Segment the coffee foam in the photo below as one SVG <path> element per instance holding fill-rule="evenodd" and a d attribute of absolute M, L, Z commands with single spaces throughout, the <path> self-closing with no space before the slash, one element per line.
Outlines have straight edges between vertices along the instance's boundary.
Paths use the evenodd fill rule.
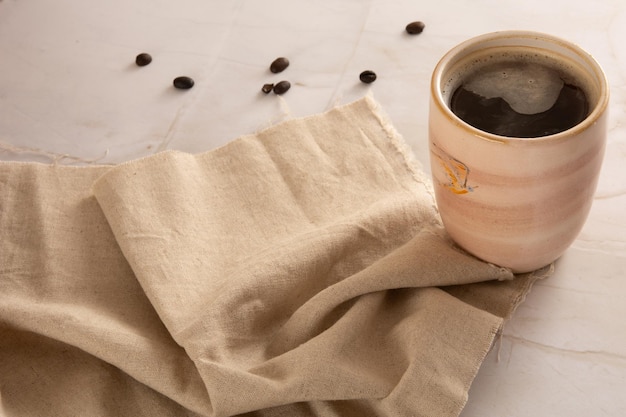
<path fill-rule="evenodd" d="M 592 109 L 598 99 L 593 87 L 594 83 L 583 69 L 573 61 L 542 50 L 520 47 L 510 48 L 498 47 L 480 51 L 456 63 L 450 72 L 443 86 L 442 92 L 445 102 L 449 104 L 452 94 L 461 84 L 468 90 L 486 98 L 502 97 L 517 112 L 523 114 L 534 114 L 543 112 L 551 108 L 556 101 L 564 83 L 575 85 L 584 91 Z"/>
<path fill-rule="evenodd" d="M 557 100 L 564 83 L 558 72 L 541 65 L 533 63 L 511 63 L 503 62 L 487 66 L 481 71 L 469 77 L 463 84 L 464 88 L 485 98 L 502 98 L 517 112 L 523 114 L 536 114 L 549 110 Z"/>

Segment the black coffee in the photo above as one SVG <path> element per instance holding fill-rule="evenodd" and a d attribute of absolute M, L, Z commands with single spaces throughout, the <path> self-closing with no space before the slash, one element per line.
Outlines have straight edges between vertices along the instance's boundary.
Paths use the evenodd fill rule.
<path fill-rule="evenodd" d="M 572 77 L 563 74 L 555 69 L 536 63 L 501 62 L 487 65 L 465 79 L 453 93 L 450 100 L 450 108 L 460 118 L 469 124 L 481 130 L 502 136 L 527 138 L 551 135 L 571 128 L 584 120 L 589 115 L 589 102 L 584 91 L 571 81 Z"/>

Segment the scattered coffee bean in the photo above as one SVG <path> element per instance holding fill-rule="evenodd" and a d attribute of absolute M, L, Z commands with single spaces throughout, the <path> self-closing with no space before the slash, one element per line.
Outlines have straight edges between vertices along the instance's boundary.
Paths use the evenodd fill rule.
<path fill-rule="evenodd" d="M 359 77 L 362 82 L 367 84 L 371 83 L 375 81 L 377 77 L 376 73 L 370 70 L 366 70 L 361 73 Z"/>
<path fill-rule="evenodd" d="M 412 35 L 418 34 L 422 33 L 425 27 L 424 23 L 420 21 L 416 21 L 409 23 L 406 27 L 406 32 Z"/>
<path fill-rule="evenodd" d="M 275 85 L 274 84 L 273 90 L 275 94 L 280 95 L 285 93 L 290 89 L 291 85 L 289 81 L 283 80 L 285 81 L 281 81 Z"/>
<path fill-rule="evenodd" d="M 174 79 L 173 82 L 174 87 L 180 89 L 189 89 L 193 87 L 194 85 L 194 81 L 192 78 L 185 76 L 181 76 Z"/>
<path fill-rule="evenodd" d="M 279 73 L 283 71 L 288 67 L 290 63 L 288 59 L 284 57 L 279 57 L 272 62 L 270 66 L 270 71 L 273 73 Z"/>
<path fill-rule="evenodd" d="M 135 61 L 136 65 L 142 67 L 148 65 L 152 62 L 152 58 L 150 54 L 146 53 L 139 53 L 141 54 L 137 55 Z"/>
<path fill-rule="evenodd" d="M 264 84 L 261 90 L 266 94 L 270 93 L 272 90 L 274 86 L 274 84 L 270 83 L 266 83 L 268 84 Z"/>

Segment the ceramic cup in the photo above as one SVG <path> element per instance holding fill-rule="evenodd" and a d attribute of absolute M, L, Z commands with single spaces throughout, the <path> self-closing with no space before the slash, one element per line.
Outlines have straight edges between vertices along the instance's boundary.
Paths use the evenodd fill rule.
<path fill-rule="evenodd" d="M 572 43 L 546 34 L 523 31 L 506 31 L 487 34 L 465 41 L 448 52 L 435 67 L 431 82 L 429 122 L 429 140 L 432 176 L 437 204 L 446 230 L 456 243 L 470 253 L 490 263 L 511 269 L 515 273 L 529 272 L 547 265 L 558 259 L 573 242 L 582 228 L 590 210 L 604 154 L 609 94 L 606 78 L 600 66 L 590 55 Z M 584 92 L 589 107 L 582 120 L 562 131 L 527 137 L 508 133 L 492 133 L 463 120 L 451 110 L 452 99 L 458 88 L 470 82 L 473 75 L 486 73 L 487 66 L 502 68 L 501 77 L 486 80 L 479 94 L 478 99 L 492 99 L 485 108 L 471 105 L 469 110 L 489 118 L 493 109 L 511 108 L 507 100 L 516 101 L 521 113 L 531 115 L 534 111 L 522 108 L 536 102 L 541 106 L 536 113 L 542 113 L 555 99 L 554 87 L 544 88 L 547 82 L 532 69 L 525 75 L 529 63 L 540 65 L 539 73 L 556 71 L 560 89 L 565 85 L 574 85 Z M 532 94 L 527 97 L 518 92 L 508 93 L 505 104 L 495 90 L 507 88 L 507 78 L 513 78 L 515 83 L 528 84 Z M 502 61 L 502 67 L 491 65 Z"/>

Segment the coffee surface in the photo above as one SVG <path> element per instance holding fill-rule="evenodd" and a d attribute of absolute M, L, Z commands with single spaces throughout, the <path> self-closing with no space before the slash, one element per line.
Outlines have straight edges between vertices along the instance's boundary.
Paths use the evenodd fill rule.
<path fill-rule="evenodd" d="M 459 117 L 469 124 L 481 130 L 502 136 L 528 138 L 545 136 L 555 134 L 573 127 L 585 119 L 589 112 L 588 100 L 583 90 L 564 78 L 557 70 L 532 62 L 517 63 L 513 62 L 500 62 L 485 66 L 464 80 L 454 92 L 450 100 L 450 108 Z"/>

